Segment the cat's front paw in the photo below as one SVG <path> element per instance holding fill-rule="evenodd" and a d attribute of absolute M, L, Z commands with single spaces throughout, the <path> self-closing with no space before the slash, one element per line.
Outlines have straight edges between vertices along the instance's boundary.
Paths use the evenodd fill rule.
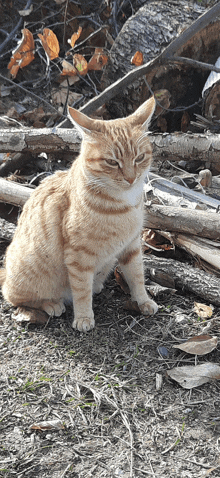
<path fill-rule="evenodd" d="M 147 301 L 140 305 L 139 303 L 139 307 L 141 311 L 144 316 L 154 315 L 158 310 L 158 305 L 152 299 L 148 299 Z"/>
<path fill-rule="evenodd" d="M 94 328 L 95 324 L 95 322 L 94 318 L 90 318 L 84 317 L 86 318 L 82 318 L 74 319 L 74 320 L 72 324 L 72 327 L 77 330 L 79 331 L 86 332 Z"/>

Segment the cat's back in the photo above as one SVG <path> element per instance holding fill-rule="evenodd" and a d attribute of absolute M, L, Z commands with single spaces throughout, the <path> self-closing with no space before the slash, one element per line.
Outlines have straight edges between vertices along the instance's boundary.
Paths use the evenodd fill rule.
<path fill-rule="evenodd" d="M 59 171 L 50 177 L 44 180 L 33 192 L 26 203 L 20 216 L 13 240 L 7 250 L 6 259 L 10 256 L 12 261 L 18 253 L 22 256 L 24 252 L 35 250 L 35 252 L 39 249 L 50 247 L 54 242 L 61 241 L 61 225 L 64 212 L 68 206 L 68 172 Z"/>

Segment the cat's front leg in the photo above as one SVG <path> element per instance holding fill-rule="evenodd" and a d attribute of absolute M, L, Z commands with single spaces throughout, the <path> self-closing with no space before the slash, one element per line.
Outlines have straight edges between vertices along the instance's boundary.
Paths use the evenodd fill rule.
<path fill-rule="evenodd" d="M 140 309 L 143 314 L 147 316 L 155 314 L 158 310 L 158 307 L 155 301 L 153 301 L 147 293 L 145 287 L 144 273 L 142 256 L 141 249 L 140 238 L 138 237 L 126 248 L 118 259 L 120 267 L 130 290 L 132 300 L 137 302 Z"/>
<path fill-rule="evenodd" d="M 86 332 L 94 328 L 95 325 L 93 309 L 92 308 L 92 295 L 93 279 L 94 275 L 93 268 L 89 266 L 85 266 L 75 260 L 67 259 L 65 261 L 67 266 L 70 286 L 72 293 L 73 298 L 74 318 L 72 325 L 72 327 L 80 331 Z"/>

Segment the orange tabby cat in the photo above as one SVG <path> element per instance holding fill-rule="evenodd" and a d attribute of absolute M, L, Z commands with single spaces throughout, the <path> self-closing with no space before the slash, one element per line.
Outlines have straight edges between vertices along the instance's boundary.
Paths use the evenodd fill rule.
<path fill-rule="evenodd" d="M 83 331 L 88 331 L 94 327 L 94 315 L 92 307 L 92 293 L 98 293 L 102 290 L 104 282 L 116 261 L 118 261 L 130 289 L 132 299 L 137 302 L 141 311 L 145 315 L 153 314 L 158 310 L 157 305 L 148 295 L 145 289 L 140 237 L 143 221 L 143 202 L 142 198 L 143 182 L 151 162 L 152 152 L 146 129 L 155 109 L 155 101 L 152 97 L 138 108 L 135 113 L 126 118 L 106 121 L 92 119 L 72 108 L 68 108 L 70 117 L 83 136 L 81 151 L 68 172 L 58 172 L 41 183 L 24 206 L 13 240 L 6 251 L 5 269 L 0 270 L 0 281 L 5 299 L 16 307 L 40 309 L 51 315 L 60 316 L 65 310 L 65 300 L 73 299 L 74 310 L 73 328 Z"/>

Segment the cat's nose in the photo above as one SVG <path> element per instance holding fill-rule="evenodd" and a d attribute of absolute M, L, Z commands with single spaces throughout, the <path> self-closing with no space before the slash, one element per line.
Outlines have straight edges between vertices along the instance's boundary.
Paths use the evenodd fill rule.
<path fill-rule="evenodd" d="M 130 178 L 126 178 L 126 180 L 129 184 L 133 184 L 135 180 L 136 179 L 132 177 Z"/>

